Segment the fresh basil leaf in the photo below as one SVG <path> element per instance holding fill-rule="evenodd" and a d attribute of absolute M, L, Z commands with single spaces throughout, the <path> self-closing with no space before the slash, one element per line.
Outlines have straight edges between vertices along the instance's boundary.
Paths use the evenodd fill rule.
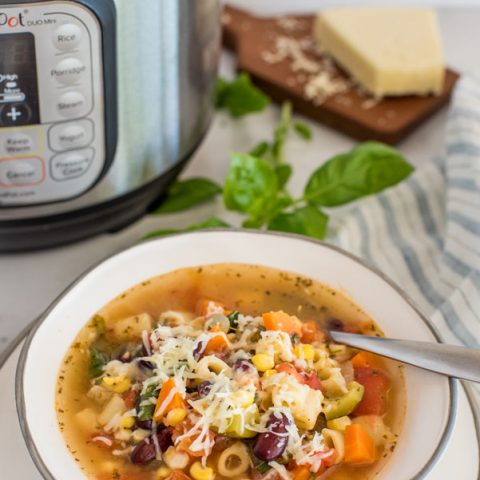
<path fill-rule="evenodd" d="M 270 148 L 270 144 L 266 141 L 262 141 L 257 144 L 249 153 L 249 155 L 259 158 L 263 157 L 269 152 Z"/>
<path fill-rule="evenodd" d="M 268 226 L 268 230 L 295 233 L 312 237 L 319 239 L 324 239 L 327 231 L 329 217 L 326 214 L 316 207 L 312 205 L 307 205 L 290 212 L 277 214 L 270 222 Z"/>
<path fill-rule="evenodd" d="M 227 209 L 249 214 L 255 218 L 260 217 L 262 212 L 269 209 L 277 194 L 278 190 L 278 181 L 274 170 L 265 160 L 241 153 L 236 153 L 232 155 L 230 167 L 224 185 L 224 202 Z"/>
<path fill-rule="evenodd" d="M 109 356 L 105 353 L 101 352 L 99 349 L 94 346 L 91 346 L 90 349 L 89 372 L 90 378 L 94 379 L 99 377 L 103 374 L 103 370 L 105 366 L 109 360 Z"/>
<path fill-rule="evenodd" d="M 329 160 L 312 174 L 305 189 L 304 198 L 312 204 L 321 206 L 334 207 L 348 203 L 371 194 L 377 193 L 400 182 L 410 175 L 414 169 L 397 150 L 381 143 L 372 141 L 361 144 L 348 153 L 337 155 Z"/>
<path fill-rule="evenodd" d="M 313 136 L 311 128 L 306 124 L 302 122 L 295 122 L 293 126 L 297 134 L 302 138 L 306 140 L 311 140 Z"/>
<path fill-rule="evenodd" d="M 221 186 L 210 180 L 205 178 L 193 178 L 175 182 L 168 191 L 168 195 L 164 202 L 156 209 L 154 213 L 159 214 L 164 214 L 182 211 L 207 201 L 213 198 L 222 192 Z"/>
<path fill-rule="evenodd" d="M 152 419 L 156 405 L 152 403 L 147 403 L 143 405 L 141 404 L 147 401 L 154 397 L 156 397 L 158 392 L 159 387 L 156 385 L 149 385 L 144 393 L 140 397 L 139 409 L 137 417 L 141 421 L 147 421 Z"/>
<path fill-rule="evenodd" d="M 204 229 L 215 228 L 227 228 L 231 226 L 222 220 L 215 217 L 212 217 L 204 222 L 197 224 L 192 225 L 183 229 L 167 229 L 154 231 L 147 234 L 141 240 L 145 240 L 164 236 L 179 233 L 191 231 L 195 231 Z"/>
<path fill-rule="evenodd" d="M 215 89 L 215 106 L 220 109 L 226 108 L 233 117 L 240 117 L 252 113 L 262 111 L 270 103 L 270 99 L 256 87 L 252 83 L 248 74 L 242 73 L 236 77 L 233 81 L 228 81 L 219 77 L 217 81 Z"/>
<path fill-rule="evenodd" d="M 289 180 L 293 172 L 293 170 L 292 166 L 287 164 L 285 164 L 278 166 L 275 170 L 275 172 L 277 176 L 279 189 L 283 189 L 285 187 Z"/>

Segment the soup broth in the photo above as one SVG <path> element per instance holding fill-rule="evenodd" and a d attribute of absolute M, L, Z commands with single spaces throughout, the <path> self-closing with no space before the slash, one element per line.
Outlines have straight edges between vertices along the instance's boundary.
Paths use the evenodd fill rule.
<path fill-rule="evenodd" d="M 99 480 L 181 480 L 185 475 L 196 480 L 282 478 L 282 474 L 294 479 L 366 480 L 374 478 L 394 450 L 404 414 L 404 385 L 401 366 L 394 362 L 331 343 L 327 330 L 336 329 L 372 335 L 383 334 L 370 316 L 342 293 L 308 278 L 266 267 L 235 264 L 220 264 L 183 269 L 150 279 L 123 293 L 103 307 L 80 332 L 67 353 L 58 376 L 56 404 L 59 425 L 69 449 L 87 478 Z M 167 342 L 179 342 L 185 324 L 191 333 L 190 363 L 213 357 L 225 365 L 244 399 L 238 409 L 254 409 L 256 414 L 237 430 L 225 419 L 217 419 L 209 427 L 203 450 L 196 451 L 192 442 L 199 434 L 187 437 L 202 416 L 192 405 L 201 405 L 202 395 L 210 401 L 221 401 L 222 395 L 201 391 L 218 388 L 215 368 L 211 365 L 206 381 L 186 360 L 179 361 L 169 375 L 160 374 L 160 385 L 148 387 L 149 378 L 158 376 L 160 356 Z M 278 385 L 285 381 L 309 394 L 322 408 L 312 421 L 287 400 L 278 399 Z M 272 461 L 261 460 L 266 455 L 258 445 L 260 435 L 283 437 L 289 442 L 283 454 Z M 310 450 L 311 462 L 301 463 L 293 445 L 291 425 L 308 439 L 315 437 L 318 450 Z M 285 340 L 296 356 L 288 359 L 281 350 L 271 353 L 267 339 L 276 335 Z M 339 414 L 331 413 L 348 395 L 355 397 L 354 387 L 361 390 L 361 396 Z M 252 336 L 241 349 L 241 336 L 252 324 L 258 329 L 252 345 Z M 248 468 L 235 475 L 236 464 L 248 453 Z M 228 449 L 242 451 L 228 458 L 222 470 L 219 466 Z M 185 371 L 194 372 L 182 388 L 178 384 Z M 274 363 L 266 369 L 258 363 L 266 358 Z M 367 457 L 361 448 L 373 450 L 374 460 Z M 165 388 L 170 381 L 174 387 L 169 392 Z M 372 398 L 382 387 L 383 391 L 378 398 Z M 328 362 L 324 372 L 321 361 Z M 141 462 L 143 454 L 149 461 Z"/>

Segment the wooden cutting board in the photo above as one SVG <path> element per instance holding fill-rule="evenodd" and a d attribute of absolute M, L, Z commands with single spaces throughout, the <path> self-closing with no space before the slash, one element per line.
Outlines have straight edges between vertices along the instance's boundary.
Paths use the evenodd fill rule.
<path fill-rule="evenodd" d="M 315 16 L 311 15 L 270 18 L 256 17 L 247 12 L 226 5 L 223 16 L 223 41 L 225 46 L 237 53 L 237 70 L 249 73 L 253 82 L 263 90 L 276 102 L 291 101 L 296 111 L 355 138 L 361 140 L 379 140 L 394 145 L 404 138 L 420 124 L 447 103 L 459 74 L 447 68 L 443 91 L 438 95 L 420 96 L 389 97 L 376 101 L 362 93 L 351 81 L 347 75 L 326 56 L 316 51 L 311 33 Z M 314 77 L 323 72 L 335 82 L 347 85 L 344 90 L 331 96 L 321 95 L 307 98 L 306 90 Z M 301 48 L 301 54 L 310 62 L 317 62 L 319 70 L 313 74 L 298 68 L 291 56 L 283 59 L 278 44 L 292 41 L 296 49 Z"/>

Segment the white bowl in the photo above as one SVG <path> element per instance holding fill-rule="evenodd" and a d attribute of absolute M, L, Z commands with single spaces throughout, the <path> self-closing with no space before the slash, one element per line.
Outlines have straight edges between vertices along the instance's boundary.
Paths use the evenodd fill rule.
<path fill-rule="evenodd" d="M 398 287 L 358 259 L 334 247 L 303 237 L 247 231 L 204 231 L 173 236 L 138 245 L 108 259 L 84 275 L 63 293 L 44 315 L 24 346 L 17 372 L 17 408 L 23 433 L 33 459 L 45 479 L 78 480 L 85 478 L 66 447 L 58 426 L 54 405 L 56 380 L 59 367 L 68 347 L 89 318 L 116 295 L 148 278 L 184 267 L 226 262 L 257 264 L 299 273 L 330 285 L 345 292 L 371 315 L 389 337 L 428 341 L 437 341 L 437 336 L 429 323 L 416 309 Z M 396 450 L 377 478 L 392 480 L 420 479 L 425 477 L 443 452 L 454 424 L 457 398 L 455 381 L 408 366 L 405 370 L 407 405 L 404 425 Z"/>

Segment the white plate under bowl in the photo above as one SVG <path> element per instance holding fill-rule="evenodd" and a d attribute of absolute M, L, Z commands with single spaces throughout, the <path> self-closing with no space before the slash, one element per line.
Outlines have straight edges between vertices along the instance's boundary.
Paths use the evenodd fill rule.
<path fill-rule="evenodd" d="M 261 232 L 228 230 L 195 232 L 165 238 L 138 245 L 108 259 L 84 275 L 57 300 L 42 318 L 37 328 L 28 338 L 23 349 L 17 374 L 17 404 L 22 430 L 34 462 L 46 479 L 68 480 L 81 480 L 85 477 L 67 449 L 57 424 L 54 406 L 55 384 L 59 367 L 68 347 L 89 318 L 104 305 L 123 291 L 151 277 L 180 268 L 209 264 L 232 262 L 263 265 L 297 273 L 330 285 L 345 292 L 371 315 L 389 337 L 435 342 L 436 336 L 428 322 L 414 307 L 400 290 L 383 276 L 352 256 L 331 246 L 302 237 Z M 394 453 L 377 478 L 384 480 L 405 480 L 425 478 L 442 455 L 454 428 L 458 397 L 457 382 L 407 366 L 405 370 L 407 405 L 403 430 Z"/>

